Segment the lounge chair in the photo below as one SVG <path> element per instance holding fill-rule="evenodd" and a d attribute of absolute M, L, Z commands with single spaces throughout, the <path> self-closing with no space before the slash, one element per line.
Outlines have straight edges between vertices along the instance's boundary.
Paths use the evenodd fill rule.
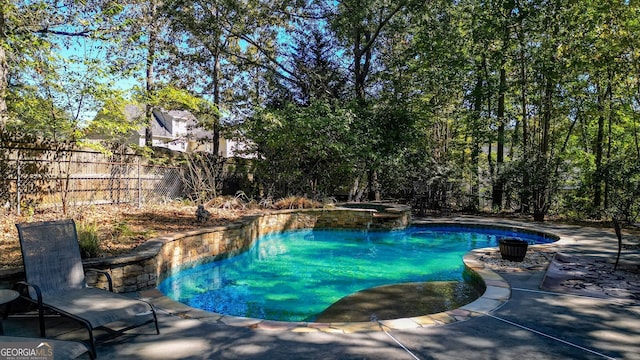
<path fill-rule="evenodd" d="M 75 223 L 73 220 L 52 221 L 16 224 L 19 235 L 26 281 L 17 283 L 14 289 L 20 291 L 23 298 L 37 304 L 38 308 L 41 336 L 45 337 L 44 311 L 47 310 L 76 320 L 85 326 L 89 334 L 89 343 L 93 357 L 97 356 L 95 347 L 96 341 L 93 331 L 97 329 L 107 330 L 111 335 L 117 336 L 128 330 L 154 322 L 157 335 L 159 330 L 155 309 L 149 303 L 120 294 L 114 293 L 111 278 L 107 272 L 94 269 L 86 269 L 104 274 L 108 282 L 109 290 L 87 287 L 80 252 Z M 124 322 L 133 324 L 117 330 L 104 326 L 116 322 Z"/>

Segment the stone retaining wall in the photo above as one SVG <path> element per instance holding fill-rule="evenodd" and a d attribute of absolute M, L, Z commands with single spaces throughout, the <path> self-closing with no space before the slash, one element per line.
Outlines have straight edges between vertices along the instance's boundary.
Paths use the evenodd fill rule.
<path fill-rule="evenodd" d="M 84 261 L 85 268 L 94 268 L 108 271 L 113 279 L 114 292 L 131 292 L 155 287 L 158 283 L 186 266 L 208 262 L 236 255 L 250 248 L 258 237 L 270 233 L 288 230 L 309 228 L 370 229 L 398 229 L 406 227 L 410 221 L 410 207 L 399 206 L 386 206 L 384 212 L 368 209 L 340 208 L 297 210 L 285 211 L 245 217 L 238 222 L 230 225 L 200 229 L 151 239 L 140 246 L 131 254 L 108 258 L 88 259 Z M 24 279 L 24 274 L 21 269 L 0 272 L 0 288 L 9 288 L 14 283 Z M 104 276 L 89 272 L 87 279 L 88 285 L 105 288 L 106 280 Z"/>

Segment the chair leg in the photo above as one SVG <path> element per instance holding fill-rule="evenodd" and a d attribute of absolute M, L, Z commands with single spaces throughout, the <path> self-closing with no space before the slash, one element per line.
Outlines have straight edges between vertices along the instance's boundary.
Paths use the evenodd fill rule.
<path fill-rule="evenodd" d="M 44 318 L 44 310 L 42 306 L 38 306 L 39 322 L 40 330 L 40 334 L 42 338 L 46 337 L 45 323 Z"/>
<path fill-rule="evenodd" d="M 12 308 L 11 302 L 10 302 L 5 305 L 3 315 L 2 313 L 2 318 L 3 320 L 7 320 L 8 319 L 8 315 L 10 312 Z"/>
<path fill-rule="evenodd" d="M 92 359 L 96 359 L 97 357 L 96 342 L 93 333 L 92 329 L 88 327 L 87 329 L 89 333 L 90 353 L 91 360 Z"/>
<path fill-rule="evenodd" d="M 156 331 L 157 335 L 161 334 L 160 333 L 158 321 L 155 309 L 152 308 L 152 312 L 154 320 Z"/>

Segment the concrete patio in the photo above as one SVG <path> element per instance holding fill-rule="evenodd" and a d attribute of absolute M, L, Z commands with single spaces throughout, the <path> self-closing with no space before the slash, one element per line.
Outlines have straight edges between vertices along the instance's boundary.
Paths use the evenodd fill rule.
<path fill-rule="evenodd" d="M 98 359 L 518 359 L 640 359 L 640 301 L 633 299 L 599 298 L 543 291 L 539 287 L 545 275 L 544 271 L 523 272 L 499 274 L 509 283 L 511 290 L 510 298 L 501 306 L 488 312 L 475 314 L 464 321 L 457 321 L 446 325 L 395 329 L 384 327 L 376 331 L 331 331 L 314 328 L 302 331 L 280 326 L 252 326 L 250 321 L 231 325 L 220 322 L 218 317 L 192 312 L 186 319 L 184 309 L 171 308 L 171 302 L 156 302 L 162 334 L 156 336 L 152 326 L 139 328 L 130 334 L 98 344 Z M 505 225 L 521 225 L 558 234 L 563 239 L 556 245 L 563 253 L 614 260 L 617 249 L 617 243 L 612 230 L 552 224 L 537 224 L 485 218 L 450 218 L 445 221 L 463 222 L 468 221 Z M 47 323 L 50 330 L 48 335 L 57 339 L 82 340 L 87 336 L 74 324 L 65 319 L 51 318 Z M 5 334 L 9 336 L 38 336 L 36 319 L 12 316 L 4 322 Z M 640 264 L 640 255 L 628 251 L 623 254 L 622 261 Z M 421 219 L 427 222 L 444 219 Z"/>

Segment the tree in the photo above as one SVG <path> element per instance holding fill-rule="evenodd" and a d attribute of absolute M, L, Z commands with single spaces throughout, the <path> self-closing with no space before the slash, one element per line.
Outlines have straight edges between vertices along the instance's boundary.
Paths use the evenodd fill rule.
<path fill-rule="evenodd" d="M 352 75 L 354 98 L 358 107 L 358 131 L 362 136 L 363 146 L 358 148 L 362 150 L 361 154 L 360 165 L 364 173 L 354 179 L 354 188 L 351 194 L 351 200 L 359 200 L 353 198 L 361 178 L 367 178 L 368 197 L 373 200 L 380 200 L 380 191 L 377 178 L 380 165 L 380 153 L 376 151 L 376 144 L 379 140 L 383 129 L 377 128 L 372 122 L 375 118 L 374 113 L 367 103 L 367 92 L 371 91 L 368 81 L 376 64 L 377 48 L 385 30 L 390 29 L 390 22 L 406 7 L 407 1 L 394 2 L 373 0 L 374 1 L 343 1 L 337 4 L 331 11 L 330 24 L 338 39 L 346 49 L 350 49 L 351 60 L 349 64 Z"/>
<path fill-rule="evenodd" d="M 355 119 L 354 114 L 334 101 L 315 100 L 306 106 L 302 106 L 289 102 L 280 108 L 260 111 L 246 121 L 242 127 L 247 137 L 251 138 L 253 146 L 247 151 L 257 155 L 256 175 L 265 197 L 283 197 L 291 195 L 303 195 L 317 199 L 333 195 L 345 189 L 351 176 L 353 134 L 351 127 Z"/>
<path fill-rule="evenodd" d="M 210 99 L 216 108 L 223 109 L 230 115 L 241 110 L 246 111 L 262 104 L 251 101 L 260 98 L 260 86 L 268 76 L 274 75 L 291 81 L 295 80 L 278 55 L 279 48 L 278 37 L 281 32 L 286 30 L 297 9 L 291 6 L 292 2 L 252 2 L 205 0 L 190 2 L 178 0 L 164 2 L 161 10 L 170 20 L 169 43 L 165 73 L 169 76 L 171 82 Z M 220 118 L 212 122 L 214 135 L 212 140 L 216 154 L 221 131 Z M 259 78 L 251 77 L 250 73 L 259 74 Z M 247 94 L 252 92 L 256 93 L 254 98 Z"/>
<path fill-rule="evenodd" d="M 14 128 L 28 126 L 32 118 L 41 119 L 49 117 L 47 126 L 55 133 L 55 128 L 76 127 L 84 120 L 83 113 L 97 108 L 105 93 L 109 92 L 108 85 L 97 79 L 104 79 L 105 74 L 92 59 L 60 56 L 61 50 L 74 47 L 77 42 L 86 39 L 102 40 L 108 38 L 106 30 L 110 28 L 112 17 L 120 11 L 121 7 L 115 3 L 99 1 L 84 3 L 70 3 L 63 6 L 50 1 L 25 2 L 13 1 L 2 1 L 0 5 L 0 129 L 13 123 Z"/>
<path fill-rule="evenodd" d="M 321 26 L 316 22 L 311 22 L 306 26 L 293 32 L 293 50 L 289 66 L 296 74 L 297 81 L 292 84 L 284 82 L 283 86 L 291 88 L 292 96 L 301 104 L 308 104 L 312 101 L 322 99 L 333 100 L 344 100 L 348 99 L 346 84 L 347 76 L 339 66 L 339 61 L 335 53 L 336 46 L 335 39 Z"/>

